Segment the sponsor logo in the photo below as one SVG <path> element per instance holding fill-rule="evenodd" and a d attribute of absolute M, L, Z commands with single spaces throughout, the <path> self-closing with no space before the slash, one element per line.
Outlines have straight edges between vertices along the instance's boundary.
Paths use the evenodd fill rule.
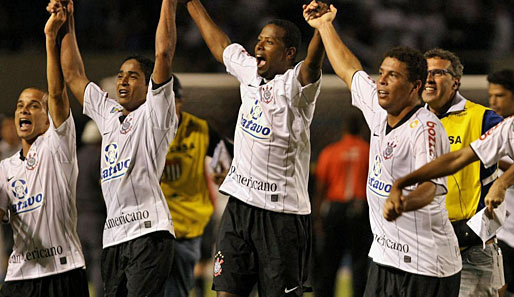
<path fill-rule="evenodd" d="M 121 109 L 115 106 L 115 107 L 112 108 L 110 112 L 111 113 L 123 112 L 121 111 L 124 109 Z"/>
<path fill-rule="evenodd" d="M 146 219 L 149 217 L 149 213 L 146 209 L 142 211 L 137 211 L 130 213 L 121 215 L 116 217 L 110 218 L 107 219 L 104 228 L 104 230 L 106 230 L 123 225 L 141 220 Z M 146 221 L 145 223 L 145 228 L 146 226 Z"/>
<path fill-rule="evenodd" d="M 35 249 L 24 254 L 15 254 L 11 255 L 9 259 L 9 263 L 16 264 L 21 263 L 25 261 L 38 261 L 42 259 L 51 257 L 63 254 L 63 247 L 60 245 L 55 246 L 48 248 L 43 248 L 45 247 L 40 248 L 36 247 Z"/>
<path fill-rule="evenodd" d="M 483 141 L 484 140 L 490 135 L 492 134 L 492 132 L 502 125 L 505 121 L 504 119 L 503 121 L 499 123 L 487 131 L 482 135 L 481 135 L 479 139 Z M 513 125 L 513 132 L 514 130 L 514 123 Z"/>
<path fill-rule="evenodd" d="M 461 136 L 449 136 L 449 140 L 450 144 L 462 144 Z"/>
<path fill-rule="evenodd" d="M 267 84 L 260 89 L 261 93 L 261 101 L 267 104 L 271 102 L 273 99 L 273 94 L 272 89 L 273 91 L 273 86 L 267 85 Z"/>
<path fill-rule="evenodd" d="M 383 153 L 384 159 L 388 160 L 389 159 L 393 157 L 394 148 L 398 146 L 396 145 L 393 140 L 392 142 L 387 142 L 386 148 L 385 148 Z"/>
<path fill-rule="evenodd" d="M 416 128 L 419 124 L 419 120 L 415 120 L 413 121 L 409 124 L 410 129 L 411 128 Z"/>
<path fill-rule="evenodd" d="M 387 198 L 392 188 L 392 184 L 384 181 L 380 179 L 382 172 L 382 159 L 380 155 L 376 155 L 374 159 L 373 165 L 371 170 L 373 175 L 369 174 L 367 185 L 368 189 L 377 195 L 382 197 Z"/>
<path fill-rule="evenodd" d="M 232 166 L 231 165 L 228 175 L 230 177 L 242 185 L 255 190 L 270 192 L 276 192 L 278 188 L 277 184 L 275 183 L 271 183 L 258 180 L 254 179 L 251 177 L 246 177 L 236 172 L 236 167 Z"/>
<path fill-rule="evenodd" d="M 379 235 L 374 233 L 373 236 L 375 242 L 380 245 L 386 248 L 404 253 L 406 254 L 409 253 L 410 247 L 409 245 L 405 243 L 403 244 L 399 242 L 397 242 L 388 238 L 384 235 Z"/>
<path fill-rule="evenodd" d="M 118 145 L 115 143 L 111 143 L 106 146 L 104 150 L 104 160 L 107 166 L 102 168 L 101 176 L 102 182 L 104 182 L 115 179 L 119 178 L 125 175 L 130 165 L 130 158 L 118 161 L 118 155 L 119 157 L 118 149 Z"/>
<path fill-rule="evenodd" d="M 287 294 L 294 291 L 299 287 L 297 286 L 290 289 L 286 288 L 285 288 L 284 292 Z"/>
<path fill-rule="evenodd" d="M 249 110 L 249 114 L 241 113 L 240 124 L 239 126 L 242 130 L 255 138 L 262 139 L 267 139 L 271 137 L 271 130 L 266 121 L 263 116 L 262 118 L 263 112 L 258 100 L 256 100 Z"/>
<path fill-rule="evenodd" d="M 224 262 L 224 255 L 220 252 L 222 251 L 218 251 L 215 256 L 214 267 L 213 271 L 214 277 L 221 275 L 222 271 L 222 265 Z"/>
<path fill-rule="evenodd" d="M 34 152 L 27 154 L 26 163 L 26 168 L 29 170 L 34 170 L 37 165 L 38 165 L 37 154 Z"/>
<path fill-rule="evenodd" d="M 21 179 L 17 179 L 10 184 L 12 193 L 18 200 L 17 202 L 11 205 L 11 210 L 13 215 L 32 211 L 41 207 L 43 200 L 43 194 L 39 193 L 33 196 L 29 197 L 28 194 L 28 190 L 27 186 L 26 181 Z"/>
<path fill-rule="evenodd" d="M 428 137 L 429 155 L 432 157 L 436 156 L 435 155 L 435 150 L 436 138 L 437 132 L 436 134 L 435 128 L 436 124 L 434 122 L 428 121 L 427 120 L 428 132 Z"/>

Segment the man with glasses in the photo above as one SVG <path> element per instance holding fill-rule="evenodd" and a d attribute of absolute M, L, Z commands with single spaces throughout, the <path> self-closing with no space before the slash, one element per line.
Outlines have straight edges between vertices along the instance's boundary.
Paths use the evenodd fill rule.
<path fill-rule="evenodd" d="M 496 273 L 493 268 L 499 268 L 494 263 L 498 257 L 496 244 L 489 242 L 483 250 L 481 240 L 466 224 L 467 220 L 484 207 L 484 198 L 496 177 L 496 165 L 486 169 L 482 162 L 476 162 L 450 176 L 447 181 L 448 191 L 446 198 L 446 205 L 448 213 L 458 239 L 463 263 L 459 296 L 498 296 L 499 280 L 494 277 Z M 431 49 L 425 53 L 428 69 L 428 75 L 422 97 L 428 108 L 439 117 L 449 137 L 452 152 L 468 146 L 485 132 L 500 122 L 502 118 L 493 111 L 479 104 L 473 103 L 462 96 L 459 91 L 460 81 L 464 68 L 459 59 L 454 53 L 441 49 Z"/>

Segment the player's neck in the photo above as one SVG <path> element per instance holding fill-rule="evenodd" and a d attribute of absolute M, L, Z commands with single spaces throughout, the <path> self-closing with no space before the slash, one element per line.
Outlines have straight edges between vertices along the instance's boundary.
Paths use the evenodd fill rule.
<path fill-rule="evenodd" d="M 404 117 L 408 115 L 410 111 L 418 105 L 419 104 L 412 104 L 404 108 L 398 113 L 389 113 L 388 111 L 387 118 L 387 123 L 390 127 L 394 128 Z"/>
<path fill-rule="evenodd" d="M 27 141 L 29 140 L 22 139 L 21 143 L 22 145 L 22 154 L 25 158 L 27 156 L 28 152 L 30 149 L 32 144 L 37 138 L 37 137 L 32 140 L 33 141 Z"/>

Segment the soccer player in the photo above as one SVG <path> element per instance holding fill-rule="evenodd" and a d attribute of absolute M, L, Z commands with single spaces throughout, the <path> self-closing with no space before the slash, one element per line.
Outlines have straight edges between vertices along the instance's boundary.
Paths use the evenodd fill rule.
<path fill-rule="evenodd" d="M 456 237 L 452 229 L 444 206 L 446 183 L 444 178 L 431 180 L 406 189 L 406 213 L 395 222 L 386 221 L 382 214 L 385 202 L 394 180 L 418 168 L 449 150 L 447 135 L 437 117 L 418 104 L 427 74 L 426 60 L 419 51 L 402 47 L 393 49 L 384 54 L 376 84 L 363 70 L 359 61 L 340 39 L 332 23 L 338 10 L 331 4 L 329 12 L 319 17 L 316 13 L 318 5 L 314 0 L 304 10 L 304 17 L 311 26 L 319 30 L 330 61 L 336 73 L 348 86 L 352 93 L 352 104 L 361 109 L 371 132 L 367 194 L 373 240 L 369 255 L 372 260 L 364 296 L 457 296 L 460 279 L 461 261 Z"/>
<path fill-rule="evenodd" d="M 22 148 L 20 152 L 0 162 L 0 219 L 7 213 L 14 235 L 14 246 L 9 260 L 6 281 L 0 291 L 1 297 L 32 297 L 47 296 L 52 297 L 89 296 L 85 268 L 85 263 L 76 229 L 77 217 L 76 200 L 76 187 L 78 172 L 76 149 L 75 128 L 59 64 L 59 51 L 57 45 L 57 34 L 68 15 L 63 7 L 58 7 L 49 17 L 44 30 L 46 38 L 48 94 L 35 88 L 25 89 L 20 95 L 15 113 L 15 123 L 18 136 L 21 138 Z"/>
<path fill-rule="evenodd" d="M 479 161 L 450 176 L 448 180 L 448 193 L 446 197 L 446 207 L 455 232 L 459 241 L 463 263 L 463 268 L 461 274 L 460 297 L 473 296 L 497 296 L 498 287 L 493 286 L 491 281 L 497 273 L 498 266 L 493 259 L 498 257 L 497 246 L 491 242 L 485 246 L 487 250 L 483 251 L 482 242 L 466 223 L 475 213 L 484 207 L 483 200 L 496 176 L 496 166 L 487 168 Z M 455 151 L 468 145 L 502 120 L 495 112 L 479 104 L 473 103 L 462 96 L 459 91 L 460 81 L 464 68 L 459 59 L 454 53 L 441 49 L 431 49 L 424 54 L 428 65 L 428 75 L 422 96 L 430 111 L 436 114 L 441 121 L 449 137 L 451 151 Z"/>
<path fill-rule="evenodd" d="M 489 103 L 491 108 L 502 117 L 506 118 L 514 115 L 514 71 L 509 68 L 489 74 L 487 77 L 488 83 Z M 500 291 L 500 296 L 505 296 L 505 290 L 514 296 L 514 215 L 514 188 L 511 187 L 506 190 L 506 205 L 507 209 L 511 214 L 510 218 L 504 223 L 503 228 L 497 233 L 498 243 L 503 254 L 504 270 L 506 288 Z M 510 167 L 513 161 L 510 157 L 506 156 L 499 160 L 499 167 L 502 171 L 506 171 Z"/>
<path fill-rule="evenodd" d="M 234 147 L 234 157 L 228 174 L 220 188 L 221 192 L 231 195 L 221 221 L 216 246 L 213 286 L 219 296 L 247 296 L 257 282 L 259 295 L 271 297 L 301 295 L 306 288 L 311 246 L 310 204 L 307 187 L 310 153 L 310 127 L 320 87 L 321 67 L 324 51 L 319 34 L 315 32 L 309 46 L 305 60 L 299 63 L 295 62 L 300 43 L 301 33 L 295 24 L 284 20 L 273 20 L 264 27 L 258 37 L 253 56 L 239 44 L 231 43 L 228 37 L 212 20 L 199 0 L 187 1 L 187 8 L 215 59 L 226 66 L 228 72 L 240 80 L 241 104 L 235 130 Z"/>
<path fill-rule="evenodd" d="M 166 157 L 166 163 L 161 181 L 161 186 L 173 219 L 176 239 L 175 244 L 172 268 L 172 272 L 166 283 L 165 297 L 187 297 L 194 284 L 194 266 L 200 260 L 202 235 L 214 209 L 210 196 L 207 180 L 208 176 L 206 169 L 206 156 L 213 156 L 216 147 L 221 140 L 218 134 L 209 125 L 206 121 L 182 110 L 183 98 L 181 85 L 178 79 L 174 74 L 174 81 L 175 105 L 179 123 L 176 135 L 168 150 Z"/>
<path fill-rule="evenodd" d="M 177 121 L 172 84 L 172 60 L 174 55 L 176 39 L 175 14 L 176 10 L 176 0 L 163 0 L 155 41 L 155 65 L 148 59 L 138 56 L 127 58 L 122 64 L 118 73 L 116 91 L 118 100 L 110 99 L 108 94 L 87 78 L 77 44 L 74 30 L 73 3 L 69 1 L 70 18 L 62 41 L 61 60 L 64 76 L 73 94 L 83 106 L 85 114 L 94 120 L 102 135 L 101 185 L 107 211 L 103 235 L 102 275 L 105 296 L 163 296 L 165 282 L 171 269 L 174 234 L 171 218 L 165 199 L 159 184 L 165 163 L 166 153 L 176 131 Z M 51 1 L 49 8 L 51 12 L 54 5 L 61 1 Z"/>
<path fill-rule="evenodd" d="M 351 252 L 352 286 L 353 296 L 363 296 L 366 284 L 368 265 L 367 253 L 372 242 L 372 238 L 369 221 L 369 211 L 366 199 L 366 189 L 368 169 L 369 145 L 359 134 L 363 123 L 360 115 L 353 112 L 343 120 L 343 135 L 341 140 L 324 148 L 318 159 L 316 169 L 316 193 L 313 204 L 314 228 L 320 236 L 321 248 L 317 257 L 319 261 L 313 273 L 316 275 L 315 292 L 316 297 L 333 297 L 335 292 L 336 277 L 345 251 Z M 321 212 L 322 207 L 325 211 Z"/>

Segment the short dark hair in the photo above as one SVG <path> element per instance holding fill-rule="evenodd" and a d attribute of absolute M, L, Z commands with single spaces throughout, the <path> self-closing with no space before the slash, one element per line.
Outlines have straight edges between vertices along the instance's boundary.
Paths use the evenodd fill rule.
<path fill-rule="evenodd" d="M 267 25 L 274 25 L 279 27 L 283 29 L 285 33 L 282 39 L 286 48 L 292 47 L 297 48 L 297 53 L 301 43 L 301 32 L 297 25 L 287 20 L 281 19 L 275 19 L 268 22 Z"/>
<path fill-rule="evenodd" d="M 418 50 L 404 46 L 400 46 L 391 49 L 384 54 L 384 59 L 388 57 L 394 58 L 406 64 L 408 72 L 408 80 L 414 84 L 418 79 L 422 82 L 422 86 L 418 92 L 421 97 L 423 91 L 423 87 L 425 84 L 427 76 L 427 63 L 422 53 Z"/>
<path fill-rule="evenodd" d="M 499 71 L 491 73 L 487 77 L 488 82 L 491 83 L 500 85 L 506 89 L 507 89 L 514 93 L 514 71 L 510 69 L 504 69 Z"/>
<path fill-rule="evenodd" d="M 122 64 L 129 60 L 135 59 L 139 64 L 145 76 L 145 81 L 146 85 L 148 85 L 150 81 L 151 76 L 153 72 L 154 66 L 154 61 L 148 58 L 141 55 L 134 55 L 126 57 L 123 61 Z"/>
<path fill-rule="evenodd" d="M 173 91 L 175 95 L 175 98 L 182 99 L 182 86 L 179 79 L 178 78 L 174 73 L 173 76 Z"/>
<path fill-rule="evenodd" d="M 451 75 L 457 78 L 461 78 L 463 75 L 463 71 L 464 67 L 461 62 L 458 56 L 454 53 L 450 51 L 439 48 L 434 48 L 427 51 L 426 51 L 424 55 L 425 59 L 427 59 L 437 57 L 444 60 L 450 61 L 451 65 L 449 70 Z"/>

